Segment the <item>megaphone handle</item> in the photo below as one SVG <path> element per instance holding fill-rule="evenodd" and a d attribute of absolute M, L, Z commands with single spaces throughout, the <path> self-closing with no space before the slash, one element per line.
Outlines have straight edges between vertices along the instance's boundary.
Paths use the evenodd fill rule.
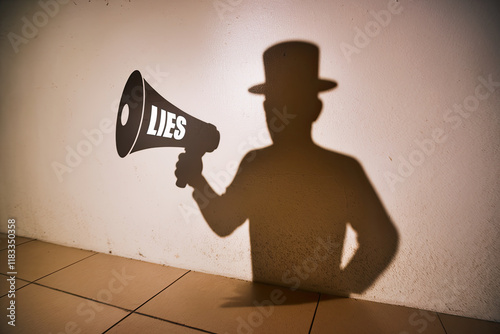
<path fill-rule="evenodd" d="M 201 153 L 196 150 L 191 150 L 193 149 L 188 150 L 186 147 L 185 152 L 186 156 L 186 160 L 195 160 L 202 157 L 204 154 L 204 152 L 201 152 Z M 180 188 L 185 188 L 187 184 L 187 180 L 184 178 L 178 176 L 178 178 L 176 182 L 176 186 L 178 186 Z M 189 172 L 185 174 L 185 175 L 190 173 Z"/>

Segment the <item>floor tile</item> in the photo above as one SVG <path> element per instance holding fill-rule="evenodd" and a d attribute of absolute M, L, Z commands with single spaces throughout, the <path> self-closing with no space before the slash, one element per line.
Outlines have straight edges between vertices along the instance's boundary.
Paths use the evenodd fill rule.
<path fill-rule="evenodd" d="M 0 250 L 3 250 L 8 248 L 8 235 L 3 233 L 0 233 Z M 24 243 L 34 240 L 29 238 L 15 236 L 15 245 L 17 246 Z"/>
<path fill-rule="evenodd" d="M 11 300 L 6 296 L 0 298 L 0 305 L 2 322 L 0 320 L 0 333 L 50 333 L 54 334 L 59 333 L 101 333 L 128 314 L 127 312 L 117 308 L 104 305 L 71 295 L 36 285 L 37 284 L 32 284 L 16 292 L 15 305 L 15 327 L 8 325 L 6 316 L 7 308 Z"/>
<path fill-rule="evenodd" d="M 371 334 L 375 333 L 380 334 L 390 333 L 407 334 L 419 333 L 430 334 L 446 334 L 442 327 L 438 317 L 436 313 L 418 310 L 410 308 L 353 299 L 322 295 L 315 318 L 311 333 L 313 334 L 326 333 L 359 334 Z"/>
<path fill-rule="evenodd" d="M 441 314 L 404 307 L 359 300 L 322 295 L 315 314 L 319 294 L 254 283 L 133 260 L 60 246 L 26 238 L 16 237 L 16 328 L 8 325 L 7 308 L 11 300 L 8 295 L 10 284 L 7 280 L 7 249 L 0 250 L 0 311 L 0 333 L 101 333 L 112 327 L 107 333 L 180 333 L 193 334 L 206 332 L 213 333 L 308 333 L 313 319 L 312 334 L 330 333 L 355 334 L 371 333 L 422 334 L 500 334 L 500 323 L 492 322 Z M 0 249 L 7 244 L 8 239 L 5 234 L 0 234 Z M 133 310 L 148 300 L 136 313 L 129 315 L 128 310 Z"/>
<path fill-rule="evenodd" d="M 288 289 L 263 284 L 259 284 L 195 272 L 190 272 L 182 278 L 142 307 L 137 312 L 151 315 L 178 323 L 218 333 L 308 333 L 318 299 L 318 294 L 298 291 L 293 292 Z"/>
<path fill-rule="evenodd" d="M 440 317 L 447 334 L 475 334 L 479 333 L 484 334 L 500 334 L 500 323 L 493 322 L 474 319 L 444 314 L 439 314 L 439 318 Z"/>
<path fill-rule="evenodd" d="M 27 280 L 32 281 L 44 276 L 96 253 L 92 252 L 76 249 L 38 241 L 32 241 L 16 247 L 16 265 L 17 277 Z M 9 270 L 7 267 L 7 249 L 0 252 L 0 273 L 6 274 Z"/>
<path fill-rule="evenodd" d="M 146 316 L 136 314 L 132 314 L 111 329 L 105 334 L 135 334 L 139 333 L 158 334 L 162 334 L 166 333 L 173 334 L 199 334 L 204 332 L 201 331 L 178 325 Z"/>
<path fill-rule="evenodd" d="M 149 263 L 105 254 L 97 254 L 38 281 L 38 283 L 99 301 L 132 310 L 138 307 L 187 272 L 186 270 Z"/>
<path fill-rule="evenodd" d="M 8 294 L 8 293 L 12 291 L 11 284 L 12 280 L 11 279 L 12 276 L 8 276 L 6 275 L 0 274 L 0 297 L 1 297 Z M 28 284 L 30 282 L 15 277 L 14 283 L 15 289 L 16 290 Z"/>

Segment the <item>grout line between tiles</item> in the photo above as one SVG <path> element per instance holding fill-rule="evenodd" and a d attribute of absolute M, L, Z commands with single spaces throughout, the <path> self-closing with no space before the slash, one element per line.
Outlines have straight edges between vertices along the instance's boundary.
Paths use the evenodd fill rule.
<path fill-rule="evenodd" d="M 308 334 L 310 334 L 312 330 L 313 326 L 313 325 L 317 311 L 317 309 L 318 309 L 321 297 L 321 293 L 319 293 L 317 303 L 312 319 L 310 327 Z"/>
<path fill-rule="evenodd" d="M 24 242 L 22 242 L 16 245 L 16 246 L 19 245 L 23 245 L 31 242 L 38 241 L 38 239 L 30 239 L 32 240 L 28 240 Z"/>
<path fill-rule="evenodd" d="M 133 313 L 144 316 L 149 317 L 154 319 L 164 321 L 173 324 L 188 328 L 200 331 L 205 333 L 216 334 L 216 333 L 210 331 L 195 327 L 184 324 L 158 317 L 146 314 L 139 312 L 133 312 Z M 106 332 L 102 333 L 104 334 Z"/>
<path fill-rule="evenodd" d="M 132 314 L 135 312 L 131 311 L 128 314 L 118 321 L 112 325 L 107 329 L 103 332 L 102 333 L 102 334 L 106 333 L 111 329 L 127 318 Z"/>
<path fill-rule="evenodd" d="M 443 323 L 439 313 L 437 311 L 436 314 L 437 315 L 443 329 L 445 333 L 446 334 L 447 334 L 446 328 L 445 327 Z"/>
<path fill-rule="evenodd" d="M 50 273 L 32 281 L 29 281 L 33 283 L 34 283 L 44 278 L 62 270 L 69 267 L 73 265 L 89 258 L 98 254 L 100 253 L 95 253 L 72 263 L 61 268 Z"/>
<path fill-rule="evenodd" d="M 19 280 L 29 283 L 31 283 L 31 281 L 24 279 L 16 277 L 16 281 Z M 3 273 L 0 273 L 0 275 L 7 277 L 10 277 L 11 275 Z"/>
<path fill-rule="evenodd" d="M 36 282 L 31 282 L 31 284 L 46 288 L 63 293 L 71 295 L 77 297 L 87 300 L 104 305 L 109 306 L 123 310 L 127 312 L 132 312 L 132 310 L 126 308 L 111 304 L 107 303 L 101 301 L 77 294 L 67 291 L 56 288 L 49 286 Z"/>
<path fill-rule="evenodd" d="M 16 286 L 16 291 L 17 291 L 26 287 L 32 284 L 34 284 L 48 288 L 50 288 L 54 290 L 66 293 L 68 293 L 68 292 L 49 287 L 39 283 L 37 283 L 37 281 L 42 279 L 59 271 L 73 265 L 82 261 L 98 254 L 97 252 L 86 257 L 72 263 L 66 266 L 52 272 L 37 279 L 33 280 L 29 280 L 17 277 L 16 276 L 16 280 L 21 280 L 25 282 L 27 282 L 27 284 L 23 286 L 18 288 Z M 28 243 L 32 241 L 36 241 L 36 239 L 33 239 L 22 244 Z M 0 274 L 1 275 L 8 277 L 9 275 L 1 273 Z M 8 294 L 7 292 L 5 295 L 1 295 L 0 298 L 1 298 Z"/>
<path fill-rule="evenodd" d="M 189 270 L 164 288 L 157 293 L 141 304 L 130 313 L 120 320 L 114 324 L 105 331 L 104 330 L 103 334 L 107 332 L 117 325 L 119 323 L 128 317 L 133 313 L 142 314 L 140 315 L 150 316 L 148 315 L 137 312 L 136 311 L 147 303 L 179 280 L 190 272 L 192 271 L 190 270 Z M 190 327 L 185 325 L 173 322 L 172 323 L 186 327 Z M 172 322 L 164 319 L 157 318 L 168 322 Z M 195 328 L 193 328 L 199 330 L 201 329 Z"/>
<path fill-rule="evenodd" d="M 18 288 L 17 285 L 15 290 L 17 293 L 17 291 L 26 287 L 32 284 L 33 283 L 27 280 L 21 279 L 16 277 L 16 283 L 18 279 L 19 280 L 28 283 L 23 286 Z M 2 295 L 0 295 L 0 298 L 2 298 L 8 295 L 9 294 L 9 290 L 8 292 Z M 2 276 L 8 277 L 11 276 L 6 274 L 0 273 L 0 274 Z"/>
<path fill-rule="evenodd" d="M 17 242 L 15 243 L 16 247 L 18 247 L 25 244 L 35 241 L 37 241 L 37 239 L 30 239 L 32 240 L 23 241 L 25 242 L 17 243 Z M 8 249 L 8 247 L 0 249 L 0 251 L 3 251 Z"/>
<path fill-rule="evenodd" d="M 190 270 L 188 270 L 188 271 L 179 277 L 171 283 L 154 295 L 146 301 L 140 305 L 135 309 L 132 311 L 134 312 L 138 310 L 141 307 L 154 298 L 165 290 L 171 286 L 186 275 L 192 271 Z"/>

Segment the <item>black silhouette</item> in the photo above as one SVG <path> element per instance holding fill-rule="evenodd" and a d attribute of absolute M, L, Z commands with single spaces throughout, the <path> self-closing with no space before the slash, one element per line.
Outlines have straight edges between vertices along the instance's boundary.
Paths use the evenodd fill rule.
<path fill-rule="evenodd" d="M 199 160 L 205 153 L 214 151 L 218 146 L 220 138 L 220 134 L 214 125 L 202 121 L 181 110 L 164 98 L 150 86 L 137 69 L 129 77 L 125 85 L 119 104 L 116 126 L 116 146 L 118 155 L 123 158 L 131 153 L 141 150 L 158 147 L 185 147 L 188 159 Z M 176 185 L 182 188 L 186 187 L 186 182 L 179 177 Z"/>
<path fill-rule="evenodd" d="M 176 175 L 186 180 L 194 189 L 193 195 L 205 219 L 214 232 L 221 236 L 227 236 L 249 218 L 253 275 L 255 281 L 346 296 L 352 293 L 362 293 L 375 281 L 392 260 L 398 246 L 398 234 L 359 163 L 353 158 L 320 147 L 314 143 L 311 137 L 311 125 L 318 117 L 323 107 L 317 93 L 336 87 L 336 82 L 318 79 L 319 48 L 307 42 L 293 41 L 275 45 L 264 52 L 266 83 L 249 88 L 250 92 L 265 95 L 264 109 L 273 145 L 249 152 L 241 162 L 236 176 L 223 195 L 217 195 L 202 175 L 202 160 L 193 161 L 181 153 L 177 166 Z M 345 268 L 341 268 L 341 257 L 347 222 L 357 233 L 359 248 Z"/>

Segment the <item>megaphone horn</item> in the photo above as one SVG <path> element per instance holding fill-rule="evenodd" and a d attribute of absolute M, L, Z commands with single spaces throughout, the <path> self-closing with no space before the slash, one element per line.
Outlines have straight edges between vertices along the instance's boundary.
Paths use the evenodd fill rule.
<path fill-rule="evenodd" d="M 217 148 L 220 140 L 220 134 L 214 125 L 202 121 L 188 114 L 175 106 L 156 92 L 142 76 L 140 72 L 136 70 L 131 74 L 126 83 L 119 104 L 116 129 L 116 145 L 119 156 L 123 158 L 129 154 L 141 150 L 157 147 L 185 147 L 188 154 L 196 154 L 200 156 L 207 152 L 211 152 Z M 178 186 L 183 187 L 182 182 Z"/>

